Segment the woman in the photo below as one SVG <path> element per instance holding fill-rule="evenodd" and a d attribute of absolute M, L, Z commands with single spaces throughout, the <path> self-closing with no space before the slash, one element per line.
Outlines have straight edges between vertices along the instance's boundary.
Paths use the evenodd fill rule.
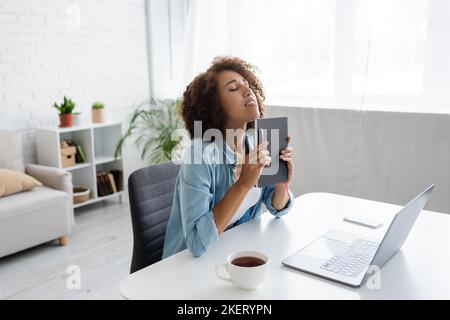
<path fill-rule="evenodd" d="M 280 159 L 287 162 L 288 172 L 288 182 L 262 188 L 255 187 L 264 167 L 271 162 L 265 141 L 256 147 L 251 135 L 244 134 L 233 136 L 226 135 L 230 130 L 241 133 L 252 127 L 254 120 L 264 115 L 264 96 L 261 83 L 252 71 L 252 65 L 236 57 L 219 57 L 214 59 L 211 67 L 193 80 L 184 92 L 182 106 L 182 116 L 191 137 L 194 142 L 186 154 L 176 181 L 172 208 L 166 231 L 163 254 L 164 258 L 188 248 L 194 256 L 200 256 L 217 241 L 221 233 L 235 226 L 261 215 L 261 204 L 265 204 L 270 213 L 277 217 L 286 214 L 293 205 L 293 196 L 288 187 L 293 177 L 294 168 L 292 158 L 292 147 L 288 146 L 281 151 Z M 213 141 L 203 141 L 202 136 L 196 137 L 196 133 L 204 134 L 214 128 L 223 134 L 224 139 L 217 138 Z M 201 131 L 197 126 L 201 122 Z M 191 161 L 186 161 L 188 155 Z"/>

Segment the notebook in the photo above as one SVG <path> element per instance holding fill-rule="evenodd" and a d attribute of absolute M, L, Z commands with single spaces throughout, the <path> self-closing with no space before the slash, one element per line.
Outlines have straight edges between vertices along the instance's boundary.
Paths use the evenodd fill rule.
<path fill-rule="evenodd" d="M 288 174 L 287 163 L 279 159 L 280 151 L 287 146 L 288 134 L 288 121 L 287 117 L 278 117 L 274 118 L 263 118 L 255 120 L 255 133 L 257 133 L 257 145 L 266 140 L 268 141 L 268 145 L 267 149 L 269 150 L 271 159 L 271 164 L 267 167 L 264 168 L 258 182 L 258 187 L 263 187 L 287 181 L 288 179 Z"/>

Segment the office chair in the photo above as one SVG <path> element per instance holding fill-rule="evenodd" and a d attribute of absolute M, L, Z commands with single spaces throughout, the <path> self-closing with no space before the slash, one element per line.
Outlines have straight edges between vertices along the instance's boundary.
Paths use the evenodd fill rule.
<path fill-rule="evenodd" d="M 161 164 L 155 165 L 140 169 L 132 173 L 128 180 L 129 198 L 132 224 L 133 234 L 133 252 L 130 273 L 133 273 L 160 260 L 161 261 L 166 228 L 172 205 L 175 183 L 179 170 L 180 166 L 171 162 L 166 162 Z"/>

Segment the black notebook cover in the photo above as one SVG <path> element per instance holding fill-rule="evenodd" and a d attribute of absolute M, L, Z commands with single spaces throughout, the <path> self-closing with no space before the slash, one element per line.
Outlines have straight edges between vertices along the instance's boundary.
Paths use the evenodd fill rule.
<path fill-rule="evenodd" d="M 287 163 L 279 158 L 281 150 L 287 146 L 288 138 L 288 121 L 287 117 L 279 117 L 275 118 L 263 118 L 255 120 L 255 131 L 257 134 L 257 144 L 259 144 L 266 139 L 269 143 L 267 148 L 270 153 L 271 161 L 270 166 L 264 168 L 258 182 L 258 187 L 263 187 L 287 181 L 288 179 L 288 174 Z M 278 129 L 278 136 L 276 130 L 273 129 Z M 278 139 L 273 141 L 272 139 Z"/>

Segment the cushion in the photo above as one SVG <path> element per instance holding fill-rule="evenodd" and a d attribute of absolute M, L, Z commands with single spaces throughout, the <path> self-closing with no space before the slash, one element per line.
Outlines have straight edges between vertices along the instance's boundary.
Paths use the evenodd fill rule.
<path fill-rule="evenodd" d="M 22 144 L 20 136 L 17 132 L 1 130 L 0 133 L 0 168 L 9 169 L 21 172 L 24 172 L 24 164 L 22 150 Z"/>
<path fill-rule="evenodd" d="M 37 186 L 42 186 L 42 183 L 30 176 L 24 173 L 12 170 L 6 169 L 0 169 L 0 197 L 1 197 L 28 190 L 29 190 Z"/>

